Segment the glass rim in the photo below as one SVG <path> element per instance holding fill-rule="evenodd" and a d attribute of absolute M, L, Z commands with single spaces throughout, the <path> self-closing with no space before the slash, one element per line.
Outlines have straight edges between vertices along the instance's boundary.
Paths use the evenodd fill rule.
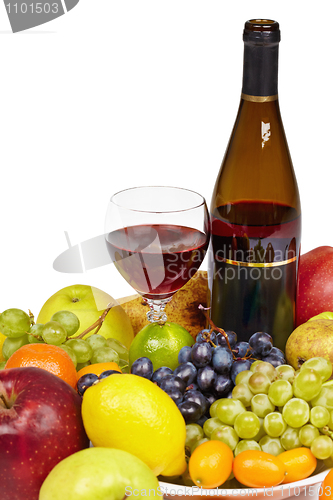
<path fill-rule="evenodd" d="M 110 203 L 112 203 L 116 206 L 121 208 L 135 212 L 158 214 L 159 213 L 176 213 L 188 211 L 201 207 L 206 205 L 206 201 L 204 197 L 196 191 L 190 189 L 179 187 L 171 186 L 167 186 L 155 185 L 157 186 L 149 185 L 143 186 L 137 186 L 121 190 L 113 194 L 110 199 Z M 184 191 L 194 194 L 200 198 L 201 202 L 188 208 L 181 209 L 175 210 L 165 210 L 161 211 L 151 210 L 144 210 L 133 208 L 128 207 L 114 201 L 114 199 L 119 195 L 128 191 L 137 190 L 141 189 L 166 189 Z"/>

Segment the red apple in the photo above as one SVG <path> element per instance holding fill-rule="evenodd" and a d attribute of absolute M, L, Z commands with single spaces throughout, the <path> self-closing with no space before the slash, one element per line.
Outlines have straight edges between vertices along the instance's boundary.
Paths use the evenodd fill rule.
<path fill-rule="evenodd" d="M 39 491 L 43 481 L 56 464 L 68 456 L 89 446 L 89 441 L 85 432 L 81 416 L 81 398 L 71 386 L 56 376 L 42 369 L 33 367 L 16 368 L 0 370 L 0 500 L 38 500 Z"/>
<path fill-rule="evenodd" d="M 333 311 L 333 247 L 327 246 L 321 246 L 301 255 L 299 264 L 298 287 L 296 306 L 296 325 L 298 326 L 309 320 L 312 317 L 326 311 Z"/>

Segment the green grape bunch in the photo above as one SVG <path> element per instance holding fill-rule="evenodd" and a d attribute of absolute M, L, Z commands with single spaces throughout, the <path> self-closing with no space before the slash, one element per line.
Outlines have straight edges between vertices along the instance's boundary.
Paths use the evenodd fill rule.
<path fill-rule="evenodd" d="M 78 370 L 92 363 L 109 362 L 116 362 L 123 372 L 128 371 L 129 359 L 128 349 L 122 343 L 115 339 L 109 338 L 108 339 L 97 333 L 108 311 L 101 317 L 100 325 L 93 325 L 78 336 L 74 338 L 73 337 L 80 327 L 80 323 L 79 319 L 73 312 L 64 310 L 57 311 L 46 324 L 42 324 L 34 323 L 34 317 L 29 310 L 29 314 L 20 309 L 11 308 L 4 311 L 0 316 L 0 332 L 7 337 L 4 342 L 2 348 L 3 357 L 7 361 L 13 353 L 21 347 L 29 343 L 43 343 L 57 346 L 63 349 L 70 357 Z M 88 337 L 82 338 L 95 329 L 96 329 L 96 333 L 92 333 Z"/>
<path fill-rule="evenodd" d="M 321 460 L 331 468 L 333 463 L 333 380 L 328 380 L 332 375 L 332 363 L 325 358 L 318 357 L 307 360 L 297 372 L 289 365 L 280 365 L 275 367 L 261 360 L 254 362 L 249 369 L 238 374 L 230 397 L 218 399 L 211 404 L 208 416 L 201 427 L 197 424 L 186 425 L 187 437 L 187 444 L 190 454 L 202 442 L 209 440 L 220 440 L 231 448 L 235 457 L 243 450 L 260 450 L 276 456 L 285 451 L 304 446 L 310 449 L 317 460 Z"/>
<path fill-rule="evenodd" d="M 9 338 L 17 338 L 21 337 L 29 332 L 30 327 L 32 323 L 32 319 L 27 313 L 20 309 L 12 308 L 4 311 L 0 316 L 0 330 L 2 334 Z"/>

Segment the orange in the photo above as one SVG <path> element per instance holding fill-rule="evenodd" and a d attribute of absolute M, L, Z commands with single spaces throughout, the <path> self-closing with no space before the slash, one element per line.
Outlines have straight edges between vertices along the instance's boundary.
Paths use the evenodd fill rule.
<path fill-rule="evenodd" d="M 76 387 L 77 379 L 75 366 L 69 355 L 61 348 L 53 345 L 43 344 L 39 344 L 28 344 L 23 346 L 13 353 L 6 363 L 5 368 L 10 368 L 34 366 L 48 371 L 61 378 L 74 388 Z"/>
<path fill-rule="evenodd" d="M 321 484 L 319 490 L 319 496 L 318 500 L 332 500 L 333 498 L 333 469 L 331 469 Z"/>
<path fill-rule="evenodd" d="M 248 487 L 259 488 L 275 486 L 279 484 L 284 480 L 286 469 L 285 465 L 279 458 L 267 453 L 257 450 L 245 450 L 237 455 L 233 463 L 233 469 L 234 475 L 239 482 Z"/>
<path fill-rule="evenodd" d="M 298 448 L 292 449 L 284 452 L 278 455 L 278 458 L 284 463 L 286 470 L 286 475 L 283 481 L 284 484 L 304 479 L 308 477 L 313 473 L 316 468 L 317 464 L 317 460 L 311 451 L 311 450 L 305 447 L 300 447 Z"/>
<path fill-rule="evenodd" d="M 82 376 L 88 373 L 92 373 L 98 375 L 98 376 L 103 372 L 107 370 L 116 370 L 122 373 L 121 370 L 118 365 L 114 362 L 105 362 L 101 363 L 96 363 L 92 364 L 80 369 L 77 373 L 77 381 Z"/>
<path fill-rule="evenodd" d="M 199 445 L 192 454 L 189 461 L 189 473 L 192 480 L 196 485 L 206 489 L 215 488 L 223 484 L 229 477 L 232 471 L 233 453 L 229 447 L 223 442 L 215 440 L 210 440 Z"/>

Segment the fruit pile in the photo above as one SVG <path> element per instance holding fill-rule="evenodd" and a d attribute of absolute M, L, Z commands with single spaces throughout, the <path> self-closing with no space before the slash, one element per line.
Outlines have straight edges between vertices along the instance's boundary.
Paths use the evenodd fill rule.
<path fill-rule="evenodd" d="M 6 362 L 20 347 L 29 344 L 46 344 L 60 347 L 69 355 L 78 371 L 88 365 L 97 363 L 114 362 L 125 372 L 128 366 L 128 349 L 120 342 L 116 339 L 112 338 L 107 339 L 98 333 L 92 334 L 85 338 L 81 338 L 91 332 L 85 331 L 76 338 L 72 338 L 76 333 L 80 326 L 80 321 L 76 314 L 70 311 L 58 311 L 52 316 L 50 321 L 44 324 L 34 323 L 33 316 L 19 309 L 12 308 L 4 311 L 0 316 L 0 330 L 6 337 L 2 346 L 2 355 Z"/>
<path fill-rule="evenodd" d="M 163 366 L 154 371 L 152 360 L 147 357 L 138 358 L 132 363 L 131 373 L 150 380 L 156 384 L 174 400 L 186 423 L 186 447 L 191 464 L 200 462 L 195 452 L 207 443 L 212 443 L 213 448 L 219 444 L 228 447 L 234 460 L 245 452 L 257 457 L 256 453 L 262 453 L 260 460 L 268 457 L 268 464 L 278 456 L 277 465 L 285 482 L 305 478 L 316 469 L 317 459 L 330 461 L 333 453 L 333 382 L 328 381 L 332 374 L 332 363 L 327 359 L 318 357 L 307 360 L 297 372 L 287 363 L 283 352 L 273 346 L 271 337 L 263 332 L 257 332 L 246 342 L 238 342 L 235 332 L 225 332 L 215 328 L 200 331 L 194 345 L 182 347 L 178 355 L 179 364 L 174 370 Z M 255 485 L 240 473 L 237 478 L 241 486 L 260 486 L 260 480 L 270 486 L 273 479 L 260 477 Z M 183 477 L 186 485 L 197 484 L 203 486 L 202 477 L 197 483 L 189 470 Z M 295 464 L 302 460 L 304 469 L 297 465 L 287 473 L 283 464 L 284 459 Z M 228 473 L 224 479 L 219 478 L 217 486 L 221 486 L 229 477 Z M 214 487 L 212 482 L 205 487 Z"/>
<path fill-rule="evenodd" d="M 132 461 L 140 476 L 133 475 L 132 487 L 141 487 L 144 493 L 145 482 L 158 490 L 157 475 L 165 482 L 170 477 L 172 482 L 209 488 L 269 487 L 306 478 L 318 469 L 318 460 L 327 467 L 333 466 L 333 395 L 332 364 L 328 357 L 311 357 L 297 369 L 287 363 L 284 353 L 272 345 L 272 338 L 267 333 L 257 332 L 246 342 L 238 342 L 236 333 L 215 327 L 201 330 L 194 339 L 177 324 L 158 325 L 143 329 L 128 349 L 117 339 L 105 337 L 100 331 L 102 314 L 89 328 L 80 326 L 79 316 L 68 310 L 57 311 L 43 324 L 34 322 L 33 316 L 19 309 L 8 309 L 0 314 L 0 353 L 5 361 L 0 366 L 0 466 L 2 473 L 2 497 L 6 500 L 25 500 L 28 477 L 31 500 L 70 498 L 77 498 L 75 481 L 87 480 L 92 498 L 98 497 L 98 487 L 105 488 L 100 498 L 108 497 L 115 487 L 119 489 L 119 498 L 123 498 L 125 483 L 120 485 L 118 477 L 131 468 Z M 51 359 L 62 370 L 57 377 L 44 371 Z M 129 454 L 124 465 L 117 467 L 117 449 Z M 59 436 L 67 435 L 62 456 L 57 450 Z M 150 353 L 144 338 L 154 339 L 156 350 Z M 52 464 L 45 465 L 42 453 L 52 456 Z M 16 439 L 14 447 L 6 437 L 9 430 Z M 35 463 L 33 480 L 30 472 L 31 460 Z M 76 478 L 68 475 L 80 468 L 80 474 Z M 66 484 L 66 492 L 53 485 Z M 16 418 L 20 418 L 20 429 L 18 433 Z M 73 496 L 69 491 L 69 483 L 73 484 Z M 105 475 L 111 480 L 107 485 L 104 480 Z M 87 449 L 89 441 L 96 447 Z M 51 414 L 53 424 L 47 424 Z M 14 404 L 18 412 L 11 411 Z"/>
<path fill-rule="evenodd" d="M 236 456 L 244 450 L 261 450 L 275 456 L 285 451 L 303 446 L 308 447 L 317 459 L 325 460 L 332 456 L 333 450 L 333 385 L 329 382 L 325 382 L 332 374 L 332 364 L 324 358 L 313 358 L 303 364 L 298 374 L 290 365 L 281 365 L 275 368 L 266 362 L 260 361 L 252 364 L 250 370 L 242 371 L 236 378 L 236 384 L 232 392 L 232 397 L 216 400 L 210 408 L 210 418 L 206 420 L 202 428 L 196 424 L 187 424 L 187 445 L 193 451 L 200 444 L 208 440 L 218 440 L 226 443 Z"/>
<path fill-rule="evenodd" d="M 244 371 L 248 371 L 253 364 L 261 360 L 272 367 L 286 364 L 283 352 L 273 346 L 271 336 L 263 332 L 258 332 L 252 335 L 248 342 L 237 342 L 237 334 L 232 331 L 217 331 L 205 329 L 198 333 L 195 344 L 191 346 L 185 346 L 179 351 L 178 358 L 179 365 L 172 371 L 169 367 L 163 366 L 154 371 L 152 361 L 147 357 L 138 358 L 131 366 L 131 373 L 150 379 L 160 387 L 175 401 L 187 424 L 196 423 L 203 426 L 209 415 L 209 410 L 212 404 L 218 399 L 231 396 L 238 374 Z"/>

